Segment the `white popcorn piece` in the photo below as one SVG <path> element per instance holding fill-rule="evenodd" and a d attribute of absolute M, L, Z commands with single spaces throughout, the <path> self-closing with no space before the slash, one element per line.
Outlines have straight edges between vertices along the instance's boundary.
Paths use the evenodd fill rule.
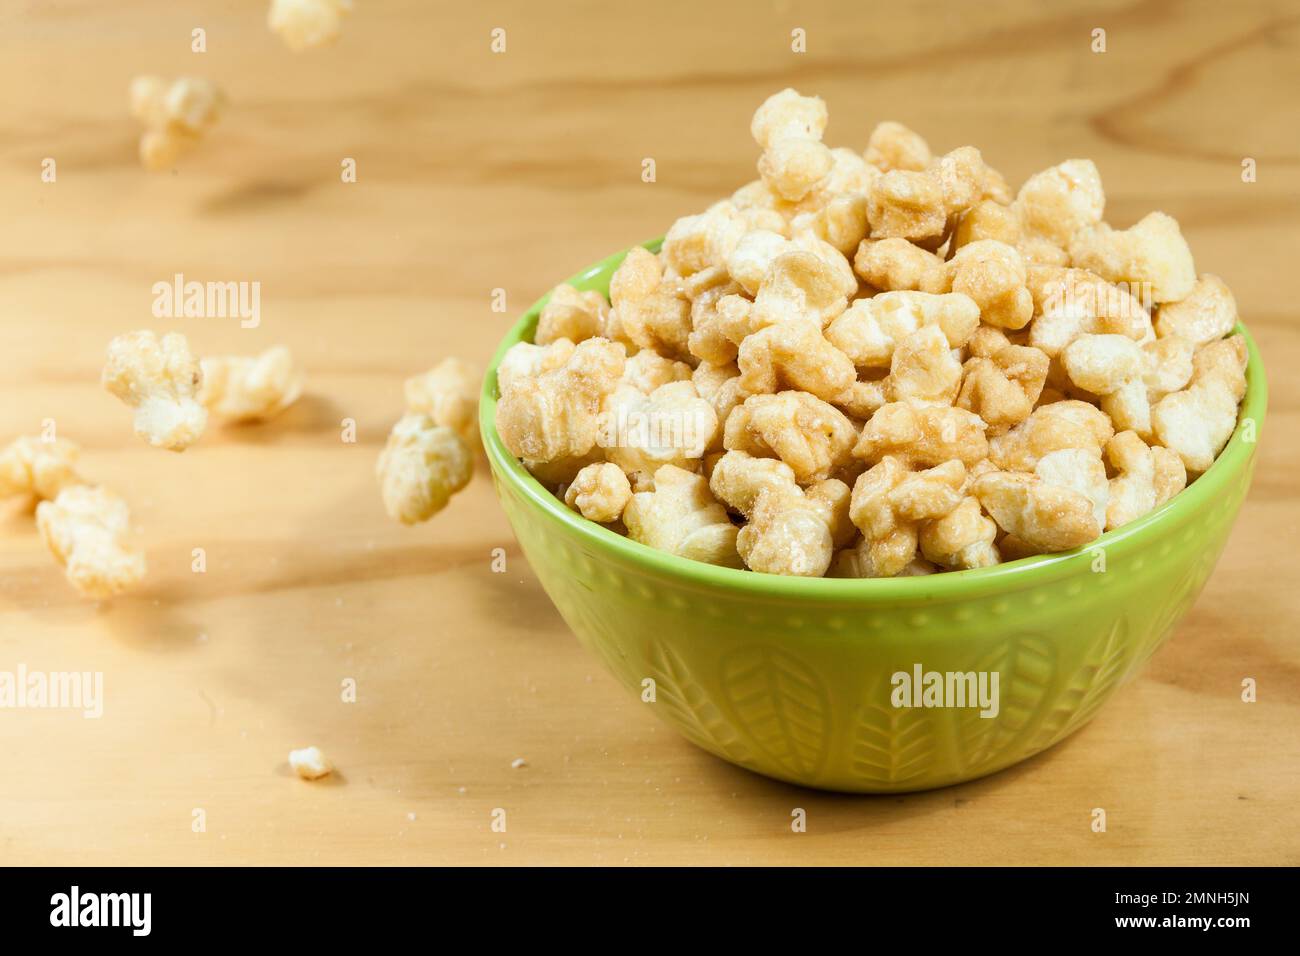
<path fill-rule="evenodd" d="M 296 53 L 329 45 L 339 38 L 343 17 L 352 11 L 352 0 L 272 0 L 268 15 L 268 27 L 281 38 L 289 49 Z"/>
<path fill-rule="evenodd" d="M 0 452 L 0 500 L 24 496 L 32 501 L 53 500 L 65 488 L 83 483 L 76 470 L 76 462 L 81 450 L 75 443 L 65 439 L 56 439 L 48 442 L 36 437 L 23 436 L 16 439 Z"/>
<path fill-rule="evenodd" d="M 478 402 L 482 373 L 476 365 L 454 357 L 448 357 L 423 374 L 407 379 L 404 386 L 404 393 L 408 411 L 426 414 L 438 425 L 452 429 L 473 447 L 478 430 Z"/>
<path fill-rule="evenodd" d="M 473 455 L 464 440 L 453 429 L 438 425 L 428 416 L 420 413 L 407 413 L 396 423 L 376 464 L 376 473 L 385 509 L 389 516 L 408 525 L 426 521 L 445 507 L 452 496 L 468 485 L 473 473 Z"/>
<path fill-rule="evenodd" d="M 125 541 L 129 528 L 129 509 L 124 501 L 102 488 L 83 485 L 74 485 L 61 491 L 53 501 L 42 501 L 37 508 L 36 517 L 38 529 L 47 546 L 65 570 L 68 581 L 83 595 L 100 600 L 110 598 L 137 584 L 144 576 L 146 565 L 143 555 L 129 548 Z"/>
<path fill-rule="evenodd" d="M 307 780 L 314 780 L 322 778 L 332 773 L 334 769 L 333 765 L 323 752 L 316 746 L 311 746 L 306 748 L 291 750 L 288 756 L 288 760 L 291 767 L 300 778 Z"/>
<path fill-rule="evenodd" d="M 198 143 L 205 132 L 216 120 L 224 103 L 224 96 L 214 83 L 198 77 L 182 77 L 170 82 L 156 76 L 137 76 L 130 85 L 129 94 L 132 114 L 146 127 L 140 141 L 139 153 L 142 164 L 148 169 L 154 171 L 170 168 L 181 155 Z"/>
<path fill-rule="evenodd" d="M 302 393 L 305 378 L 303 370 L 285 346 L 275 346 L 256 356 L 205 357 L 201 359 L 202 383 L 197 399 L 213 414 L 231 421 L 263 421 L 276 416 L 295 402 Z"/>
<path fill-rule="evenodd" d="M 154 446 L 181 452 L 201 436 L 207 421 L 207 411 L 197 398 L 202 382 L 201 366 L 191 353 L 185 337 L 178 333 L 166 333 L 160 340 L 153 332 L 145 330 L 124 334 L 113 339 L 108 346 L 108 359 L 102 374 L 102 383 L 107 390 L 135 410 L 134 427 L 136 433 Z"/>

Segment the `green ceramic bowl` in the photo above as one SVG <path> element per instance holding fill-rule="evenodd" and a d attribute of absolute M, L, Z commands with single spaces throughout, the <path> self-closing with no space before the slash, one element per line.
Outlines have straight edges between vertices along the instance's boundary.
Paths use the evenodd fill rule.
<path fill-rule="evenodd" d="M 481 404 L 481 430 L 498 496 L 526 556 L 550 598 L 573 631 L 627 689 L 692 742 L 727 761 L 779 780 L 842 792 L 900 792 L 939 787 L 994 773 L 1049 747 L 1087 723 L 1127 677 L 1133 675 L 1167 638 L 1196 599 L 1216 563 L 1251 481 L 1266 404 L 1266 381 L 1260 355 L 1249 336 L 1248 389 L 1237 430 L 1212 469 L 1165 506 L 1077 551 L 1010 562 L 992 568 L 901 579 L 858 580 L 789 578 L 716 567 L 658 552 L 583 519 L 546 491 L 510 454 L 495 431 L 496 365 L 510 345 L 531 339 L 543 300 L 533 305 L 501 343 L 486 378 Z M 914 674 L 918 664 L 924 672 L 998 674 L 998 713 L 984 718 L 976 707 L 894 707 L 896 673 Z M 619 253 L 574 276 L 573 285 L 607 293 L 609 278 L 626 253 Z"/>

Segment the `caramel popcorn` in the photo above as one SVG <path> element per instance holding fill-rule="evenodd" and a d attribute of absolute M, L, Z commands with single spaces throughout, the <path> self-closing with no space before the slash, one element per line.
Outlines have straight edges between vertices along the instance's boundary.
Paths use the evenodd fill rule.
<path fill-rule="evenodd" d="M 132 114 L 146 127 L 139 144 L 139 153 L 142 164 L 151 171 L 170 168 L 180 156 L 198 143 L 205 132 L 216 120 L 224 98 L 214 84 L 201 78 L 182 77 L 170 82 L 156 76 L 137 76 L 130 85 L 130 102 Z"/>
<path fill-rule="evenodd" d="M 664 465 L 653 476 L 654 490 L 634 494 L 622 514 L 630 538 L 654 548 L 687 558 L 730 567 L 739 567 L 740 560 L 736 545 L 737 529 L 728 518 L 725 510 L 712 495 L 707 481 L 701 476 L 672 465 Z"/>
<path fill-rule="evenodd" d="M 288 758 L 289 765 L 299 777 L 306 780 L 314 780 L 327 776 L 332 773 L 334 768 L 332 764 L 319 747 L 312 746 L 290 751 Z"/>
<path fill-rule="evenodd" d="M 205 357 L 201 359 L 202 384 L 197 399 L 212 414 L 231 421 L 257 421 L 270 419 L 291 405 L 301 395 L 305 375 L 286 347 L 276 345 L 255 357 L 232 356 L 226 357 Z"/>
<path fill-rule="evenodd" d="M 116 337 L 109 344 L 107 362 L 102 373 L 102 383 L 109 392 L 134 409 L 134 432 L 154 446 L 181 452 L 200 437 L 207 423 L 207 411 L 197 398 L 203 382 L 201 365 L 191 354 L 185 337 L 178 333 L 167 333 L 160 340 L 152 331 L 137 331 Z"/>
<path fill-rule="evenodd" d="M 611 277 L 609 297 L 557 287 L 532 343 L 512 347 L 498 369 L 498 433 L 527 469 L 583 516 L 663 551 L 762 573 L 860 578 L 961 571 L 1077 548 L 1160 507 L 1209 467 L 1231 437 L 1245 386 L 1246 352 L 1231 291 L 1214 274 L 1198 274 L 1176 221 L 1154 212 L 1124 231 L 1107 224 L 1101 175 L 1092 160 L 1072 158 L 1034 174 L 1015 191 L 973 145 L 936 154 L 919 134 L 894 121 L 877 124 L 863 152 L 822 142 L 829 118 L 824 101 L 786 88 L 760 104 L 750 129 L 759 148 L 758 177 L 701 211 L 675 220 L 658 254 L 633 247 Z M 655 433 L 651 422 L 691 427 Z"/>
<path fill-rule="evenodd" d="M 408 411 L 427 415 L 437 425 L 453 429 L 464 441 L 473 446 L 477 440 L 478 426 L 478 396 L 482 376 L 479 367 L 455 357 L 448 357 L 421 375 L 408 378 L 404 384 L 404 395 Z"/>
<path fill-rule="evenodd" d="M 334 43 L 340 34 L 342 18 L 352 10 L 352 0 L 272 0 L 268 15 L 268 25 L 271 31 L 279 35 L 288 48 L 296 53 Z"/>
<path fill-rule="evenodd" d="M 126 502 L 102 488 L 76 484 L 64 488 L 53 500 L 41 501 L 36 510 L 37 526 L 42 538 L 56 559 L 64 566 L 68 581 L 83 595 L 99 600 L 110 598 L 134 586 L 143 578 L 146 568 L 144 556 L 129 547 L 125 540 L 129 531 L 130 516 Z"/>
<path fill-rule="evenodd" d="M 389 516 L 408 525 L 426 521 L 446 506 L 452 496 L 468 484 L 473 474 L 473 457 L 468 445 L 454 429 L 436 424 L 427 414 L 409 411 L 396 423 L 376 464 L 376 473 L 385 509 Z"/>
<path fill-rule="evenodd" d="M 24 436 L 14 440 L 0 452 L 0 501 L 21 497 L 32 503 L 56 498 L 62 490 L 83 483 L 76 470 L 80 449 L 76 443 L 65 439 L 46 441 L 39 438 Z"/>
<path fill-rule="evenodd" d="M 589 464 L 579 472 L 566 490 L 564 496 L 565 503 L 580 512 L 583 517 L 596 522 L 607 523 L 619 520 L 632 494 L 631 486 L 626 475 L 617 465 L 607 462 Z"/>

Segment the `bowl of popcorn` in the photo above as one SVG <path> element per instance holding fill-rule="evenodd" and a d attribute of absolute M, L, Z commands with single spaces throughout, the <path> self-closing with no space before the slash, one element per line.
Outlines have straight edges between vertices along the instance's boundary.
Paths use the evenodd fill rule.
<path fill-rule="evenodd" d="M 1249 487 L 1267 399 L 1263 365 L 1222 279 L 1197 272 L 1176 220 L 1156 211 L 1125 230 L 1104 223 L 1102 182 L 1092 161 L 1072 159 L 1031 176 L 1015 193 L 970 145 L 936 156 L 920 135 L 893 121 L 877 125 L 863 152 L 822 144 L 828 113 L 822 100 L 785 89 L 762 103 L 752 121 L 760 177 L 700 213 L 676 220 L 662 239 L 606 258 L 560 285 L 528 311 L 502 343 L 484 381 L 479 420 L 498 495 L 526 556 L 566 623 L 619 681 L 692 742 L 734 764 L 787 782 L 845 792 L 898 792 L 938 787 L 994 773 L 1051 746 L 1082 726 L 1168 637 L 1207 581 Z"/>

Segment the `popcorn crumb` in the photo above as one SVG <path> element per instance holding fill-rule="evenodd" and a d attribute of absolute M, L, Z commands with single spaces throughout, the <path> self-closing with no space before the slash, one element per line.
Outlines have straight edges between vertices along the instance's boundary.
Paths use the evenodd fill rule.
<path fill-rule="evenodd" d="M 315 780 L 328 775 L 333 772 L 334 767 L 328 759 L 318 747 L 313 746 L 290 751 L 288 759 L 291 766 L 300 778 L 308 780 Z"/>
<path fill-rule="evenodd" d="M 529 765 L 524 758 L 520 757 L 514 759 L 511 764 L 512 769 L 520 769 Z"/>

